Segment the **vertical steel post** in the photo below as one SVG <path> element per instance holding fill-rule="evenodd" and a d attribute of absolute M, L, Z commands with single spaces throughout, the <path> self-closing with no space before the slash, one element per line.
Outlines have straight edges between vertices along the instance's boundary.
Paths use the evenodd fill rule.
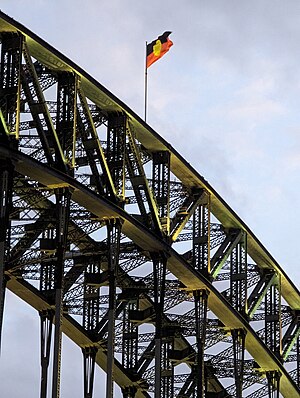
<path fill-rule="evenodd" d="M 196 340 L 197 351 L 195 364 L 194 369 L 196 373 L 196 392 L 195 398 L 204 398 L 205 394 L 205 386 L 204 363 L 204 353 L 206 334 L 207 317 L 208 291 L 204 289 L 193 291 L 194 298 L 195 310 L 195 318 Z"/>
<path fill-rule="evenodd" d="M 1 38 L 2 45 L 1 52 L 0 75 L 0 106 L 10 137 L 18 139 L 19 135 L 20 111 L 20 96 L 21 88 L 20 77 L 22 54 L 22 49 L 23 37 L 17 33 L 8 32 L 6 33 L 2 33 Z M 18 141 L 15 139 L 13 143 L 17 145 Z"/>
<path fill-rule="evenodd" d="M 265 373 L 268 381 L 268 397 L 271 398 L 279 398 L 279 394 L 280 380 L 281 375 L 279 371 L 269 371 Z"/>
<path fill-rule="evenodd" d="M 19 141 L 14 138 L 18 138 L 19 133 L 20 111 L 20 93 L 21 89 L 20 76 L 23 36 L 16 33 L 8 32 L 10 33 L 2 33 L 1 38 L 2 45 L 1 50 L 0 77 L 0 98 L 1 126 L 0 141 L 7 143 L 10 142 L 10 146 L 17 146 Z M 10 229 L 9 212 L 12 205 L 13 166 L 10 159 L 0 159 L 0 255 L 0 350 L 1 348 L 1 341 L 4 306 L 6 282 L 5 271 L 5 262 L 8 254 L 9 246 Z"/>
<path fill-rule="evenodd" d="M 54 343 L 53 368 L 52 393 L 52 398 L 60 398 L 60 384 L 61 362 L 62 340 L 62 328 L 63 306 L 64 269 L 64 259 L 67 246 L 67 237 L 69 217 L 71 194 L 69 188 L 60 188 L 56 190 L 56 206 L 57 214 L 56 237 L 56 254 L 57 260 L 55 270 L 55 320 Z"/>
<path fill-rule="evenodd" d="M 154 195 L 157 203 L 159 215 L 161 222 L 162 228 L 165 234 L 168 235 L 170 231 L 170 153 L 167 151 L 160 152 L 153 152 L 153 171 L 152 182 Z"/>
<path fill-rule="evenodd" d="M 119 259 L 120 244 L 121 224 L 120 220 L 116 219 L 110 219 L 107 223 L 108 264 L 109 282 L 109 297 L 108 320 L 107 358 L 106 398 L 113 398 L 114 392 L 114 362 L 115 340 L 116 297 L 116 281 Z M 111 198 L 112 200 L 116 200 L 118 204 L 122 206 L 124 202 L 125 192 L 125 165 L 126 131 L 126 114 L 113 113 L 109 115 L 107 133 L 107 145 L 106 154 L 107 162 L 116 192 L 117 197 Z M 108 197 L 111 194 L 107 192 Z"/>
<path fill-rule="evenodd" d="M 39 312 L 41 325 L 40 331 L 41 333 L 40 339 L 41 343 L 41 377 L 40 394 L 40 398 L 47 398 L 47 392 L 48 370 L 50 358 L 51 339 L 52 335 L 52 328 L 54 313 L 52 310 L 44 310 Z"/>
<path fill-rule="evenodd" d="M 207 203 L 203 204 L 199 204 L 195 210 L 193 216 L 193 265 L 195 268 L 206 276 L 208 276 L 210 271 L 210 212 L 210 208 L 209 197 L 207 197 Z"/>
<path fill-rule="evenodd" d="M 94 377 L 95 363 L 96 356 L 98 349 L 97 347 L 93 346 L 89 346 L 87 347 L 83 347 L 82 349 L 84 360 L 84 398 L 92 398 L 93 394 Z"/>
<path fill-rule="evenodd" d="M 166 272 L 167 262 L 167 256 L 163 253 L 151 253 L 153 265 L 154 285 L 154 304 L 156 316 L 155 323 L 156 330 L 155 331 L 155 392 L 154 394 L 155 398 L 165 397 L 166 398 L 171 398 L 173 395 L 173 390 L 174 374 L 173 365 L 168 358 L 168 353 L 173 347 L 173 337 L 166 328 L 163 321 L 164 308 Z"/>
<path fill-rule="evenodd" d="M 13 183 L 13 175 L 14 167 L 9 159 L 0 159 L 0 227 L 0 295 L 0 350 L 1 348 L 1 342 L 2 328 L 4 309 L 5 293 L 6 285 L 5 266 L 6 260 L 8 256 L 8 252 L 10 248 L 10 223 L 9 216 L 11 209 L 12 205 Z"/>
<path fill-rule="evenodd" d="M 173 331 L 168 328 L 167 326 L 163 326 L 162 330 L 161 347 L 161 393 L 160 397 L 173 398 L 174 394 L 174 367 L 173 363 L 169 359 L 169 352 L 174 349 L 174 340 Z"/>
<path fill-rule="evenodd" d="M 132 298 L 128 303 L 125 308 L 123 312 L 123 324 L 122 347 L 122 364 L 125 369 L 133 373 L 137 364 L 138 358 L 138 325 L 132 322 L 131 321 L 129 316 L 132 311 L 138 311 L 138 298 Z"/>
<path fill-rule="evenodd" d="M 84 273 L 83 317 L 83 326 L 93 340 L 94 338 L 99 320 L 100 288 L 97 284 L 97 279 L 100 275 L 100 263 L 93 263 L 88 264 Z M 84 398 L 92 398 L 93 394 L 94 374 L 96 354 L 99 349 L 95 346 L 91 345 L 82 348 L 84 364 Z"/>
<path fill-rule="evenodd" d="M 39 312 L 40 318 L 40 330 L 41 352 L 41 374 L 40 397 L 45 398 L 47 397 L 48 378 L 48 372 L 50 357 L 52 338 L 52 327 L 54 316 L 54 310 L 47 309 Z M 54 294 L 55 290 L 55 273 L 56 263 L 54 260 L 49 262 L 41 261 L 40 276 L 40 290 L 48 299 L 51 303 L 55 304 L 54 300 L 55 300 Z M 40 247 L 42 251 L 51 248 L 55 250 L 56 243 L 55 236 L 55 230 L 50 228 L 43 231 L 43 237 L 40 241 Z"/>
<path fill-rule="evenodd" d="M 74 146 L 76 138 L 77 116 L 77 84 L 76 75 L 69 73 L 63 73 L 58 75 L 57 100 L 56 128 L 57 138 L 61 146 L 56 147 L 56 162 L 60 166 L 62 157 L 69 167 L 69 172 L 75 165 L 74 150 Z"/>
<path fill-rule="evenodd" d="M 108 255 L 109 288 L 109 298 L 108 321 L 107 355 L 107 367 L 106 371 L 107 375 L 106 382 L 106 398 L 113 398 L 114 394 L 114 362 L 115 340 L 115 329 L 116 307 L 116 282 L 118 265 L 119 261 L 120 242 L 121 224 L 119 219 L 112 219 L 107 222 L 107 233 Z"/>
<path fill-rule="evenodd" d="M 247 236 L 244 232 L 240 241 L 232 250 L 230 257 L 230 301 L 233 307 L 244 316 L 246 313 L 247 291 Z"/>
<path fill-rule="evenodd" d="M 108 119 L 107 138 L 107 143 L 106 156 L 108 165 L 118 198 L 117 198 L 119 202 L 122 202 L 125 196 L 125 152 L 126 144 L 126 115 L 122 114 L 110 114 Z M 108 191 L 106 195 L 111 195 Z"/>
<path fill-rule="evenodd" d="M 236 390 L 236 398 L 242 398 L 243 382 L 244 367 L 244 363 L 245 343 L 246 333 L 244 329 L 233 329 L 231 332 L 233 343 L 234 365 L 234 371 Z"/>
<path fill-rule="evenodd" d="M 266 294 L 265 299 L 265 342 L 269 349 L 279 358 L 281 357 L 282 346 L 282 333 L 281 310 L 281 302 L 280 285 L 277 277 L 277 280 L 271 285 Z"/>

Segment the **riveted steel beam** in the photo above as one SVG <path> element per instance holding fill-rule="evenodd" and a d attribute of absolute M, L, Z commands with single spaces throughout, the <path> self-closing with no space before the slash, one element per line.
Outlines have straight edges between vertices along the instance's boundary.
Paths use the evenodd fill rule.
<path fill-rule="evenodd" d="M 0 78 L 0 108 L 3 115 L 3 118 L 6 124 L 6 131 L 11 136 L 18 140 L 19 136 L 20 112 L 20 104 L 21 84 L 20 79 L 22 55 L 22 48 L 24 37 L 20 33 L 7 32 L 1 34 L 1 40 L 2 44 L 1 51 Z M 1 137 L 4 139 L 9 137 Z"/>
<path fill-rule="evenodd" d="M 233 329 L 231 332 L 233 344 L 234 373 L 236 389 L 236 398 L 242 398 L 243 385 L 244 371 L 244 367 L 245 343 L 246 333 L 244 329 Z"/>
<path fill-rule="evenodd" d="M 61 170 L 65 170 L 65 165 L 67 161 L 61 144 L 53 123 L 49 110 L 46 103 L 37 68 L 34 66 L 26 41 L 23 45 L 23 54 L 26 66 L 22 71 L 22 85 L 27 102 L 30 109 L 33 120 L 33 125 L 37 130 L 45 155 L 49 165 L 54 165 L 55 162 Z M 54 154 L 56 154 L 56 158 L 54 160 Z M 58 117 L 62 118 L 61 113 Z M 45 122 L 46 128 L 43 126 Z"/>
<path fill-rule="evenodd" d="M 56 199 L 56 205 L 57 215 L 55 235 L 55 244 L 56 256 L 57 258 L 54 270 L 55 307 L 55 318 L 54 325 L 55 323 L 54 338 L 53 368 L 52 391 L 52 398 L 59 398 L 60 396 L 61 359 L 62 347 L 62 330 L 63 308 L 64 275 L 64 261 L 67 244 L 67 237 L 69 218 L 71 191 L 67 188 L 58 188 L 55 193 Z"/>
<path fill-rule="evenodd" d="M 116 308 L 116 282 L 119 260 L 120 244 L 121 224 L 119 219 L 112 219 L 107 221 L 107 233 L 108 255 L 109 288 L 109 297 L 108 320 L 107 354 L 107 367 L 106 390 L 106 398 L 113 398 L 114 394 L 114 360 L 115 330 Z M 115 178 L 118 178 L 116 172 Z"/>
<path fill-rule="evenodd" d="M 155 152 L 152 154 L 153 158 L 152 181 L 152 187 L 155 198 L 157 205 L 160 222 L 162 227 L 162 231 L 168 236 L 170 232 L 170 153 L 167 151 L 159 152 Z"/>
<path fill-rule="evenodd" d="M 205 398 L 205 379 L 204 356 L 205 344 L 206 340 L 207 318 L 207 310 L 208 296 L 209 292 L 204 289 L 202 290 L 197 290 L 193 292 L 194 297 L 195 309 L 195 325 L 197 353 L 194 368 L 195 374 L 197 375 L 196 380 L 196 391 L 195 398 Z"/>
<path fill-rule="evenodd" d="M 125 160 L 126 138 L 126 118 L 125 114 L 113 113 L 108 115 L 107 137 L 106 160 L 115 189 L 115 193 L 120 203 L 124 202 L 125 196 Z"/>
<path fill-rule="evenodd" d="M 77 123 L 77 75 L 73 73 L 66 72 L 57 74 L 57 101 L 56 124 L 56 132 L 60 146 L 56 151 L 55 156 L 59 167 L 59 164 L 61 155 L 60 148 L 62 149 L 64 159 L 68 167 L 67 172 L 71 173 L 74 171 L 70 171 L 75 167 L 75 151 L 76 145 Z"/>
<path fill-rule="evenodd" d="M 40 350 L 41 356 L 41 377 L 40 394 L 40 398 L 47 398 L 48 376 L 48 370 L 50 359 L 51 348 L 52 328 L 53 320 L 54 316 L 54 312 L 51 308 L 46 310 L 39 311 L 40 319 L 40 324 L 41 337 L 40 335 L 41 346 Z"/>
<path fill-rule="evenodd" d="M 162 227 L 157 204 L 148 183 L 143 166 L 140 152 L 136 144 L 133 127 L 127 119 L 126 130 L 127 139 L 126 156 L 126 163 L 128 172 L 137 203 L 141 214 L 145 223 L 158 232 L 162 232 Z M 145 206 L 144 199 L 145 198 L 148 208 Z M 150 214 L 147 214 L 149 210 Z"/>
<path fill-rule="evenodd" d="M 261 278 L 249 296 L 247 305 L 248 307 L 248 317 L 251 319 L 264 298 L 267 292 L 270 287 L 275 281 L 277 277 L 275 273 L 271 270 L 266 270 L 268 271 L 263 272 Z"/>
<path fill-rule="evenodd" d="M 241 230 L 232 229 L 228 231 L 228 232 L 225 240 L 220 246 L 210 261 L 211 267 L 211 271 L 210 276 L 214 279 L 217 275 L 229 256 L 235 246 L 240 242 L 244 235 L 244 232 Z"/>
<path fill-rule="evenodd" d="M 281 377 L 280 373 L 277 371 L 267 371 L 266 374 L 268 382 L 268 398 L 279 398 L 280 377 Z"/>
<path fill-rule="evenodd" d="M 282 330 L 281 307 L 281 299 L 280 286 L 278 278 L 276 278 L 275 282 L 270 286 L 265 296 L 265 334 L 264 338 L 266 344 L 273 353 L 279 358 L 281 358 L 282 348 Z"/>
<path fill-rule="evenodd" d="M 12 194 L 13 182 L 14 168 L 10 160 L 11 159 L 0 158 L 0 227 L 0 296 L 0 349 L 1 347 L 1 341 L 3 317 L 4 309 L 5 293 L 7 278 L 5 274 L 5 269 L 7 261 L 9 256 L 10 246 L 10 236 L 11 222 L 9 218 L 9 215 L 12 208 Z"/>
<path fill-rule="evenodd" d="M 197 206 L 203 205 L 208 203 L 208 197 L 206 193 L 202 190 L 194 190 L 185 200 L 177 211 L 175 215 L 170 222 L 170 231 L 171 239 L 174 243 L 178 237 L 180 233 L 183 229 L 187 222 L 189 220 L 196 210 Z"/>
<path fill-rule="evenodd" d="M 283 360 L 286 360 L 290 352 L 294 346 L 295 346 L 300 335 L 300 314 L 299 310 L 294 312 L 292 320 L 285 333 L 282 339 L 282 354 Z"/>
<path fill-rule="evenodd" d="M 84 363 L 84 398 L 92 398 L 93 396 L 94 378 L 95 364 L 96 356 L 98 349 L 96 346 L 88 346 L 82 348 L 83 357 Z"/>
<path fill-rule="evenodd" d="M 210 222 L 210 207 L 209 196 L 205 194 L 203 199 L 203 203 L 199 203 L 196 208 L 193 215 L 193 238 L 192 259 L 192 263 L 193 267 L 202 273 L 206 276 L 208 276 L 210 272 L 210 237 L 211 233 Z"/>
<path fill-rule="evenodd" d="M 93 119 L 91 112 L 88 105 L 86 97 L 80 85 L 79 87 L 78 94 L 82 108 L 82 114 L 78 114 L 80 133 L 84 148 L 85 149 L 90 167 L 93 174 L 93 178 L 97 187 L 99 193 L 102 194 L 106 193 L 113 201 L 117 194 L 108 164 L 106 160 L 104 151 L 101 145 Z M 100 163 L 103 175 L 101 175 L 97 166 L 97 161 Z"/>
<path fill-rule="evenodd" d="M 241 239 L 237 244 L 232 250 L 230 256 L 230 294 L 229 299 L 233 307 L 242 314 L 245 315 L 247 310 L 246 306 L 247 300 L 247 283 L 248 279 L 247 272 L 248 267 L 247 264 L 247 235 L 243 232 Z"/>

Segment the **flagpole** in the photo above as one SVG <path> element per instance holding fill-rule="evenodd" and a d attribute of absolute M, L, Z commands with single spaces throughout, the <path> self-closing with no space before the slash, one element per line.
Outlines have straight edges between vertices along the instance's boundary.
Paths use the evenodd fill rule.
<path fill-rule="evenodd" d="M 147 42 L 146 40 L 146 45 L 145 68 L 145 98 L 144 105 L 145 103 L 144 115 L 144 119 L 146 123 L 147 111 Z"/>

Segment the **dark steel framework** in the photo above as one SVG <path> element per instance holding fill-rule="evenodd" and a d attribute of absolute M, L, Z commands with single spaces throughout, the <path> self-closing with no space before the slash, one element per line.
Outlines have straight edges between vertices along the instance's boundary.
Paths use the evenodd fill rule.
<path fill-rule="evenodd" d="M 95 364 L 100 364 L 106 372 L 106 398 L 114 398 L 115 383 L 119 385 L 124 398 L 147 397 L 163 398 L 280 397 L 299 397 L 300 376 L 300 300 L 298 291 L 253 235 L 202 177 L 197 176 L 170 146 L 106 90 L 68 60 L 6 15 L 1 12 L 0 27 L 1 51 L 0 84 L 0 339 L 3 320 L 5 292 L 8 287 L 38 310 L 41 328 L 41 398 L 47 398 L 49 358 L 53 354 L 52 398 L 60 398 L 60 374 L 63 332 L 67 333 L 81 348 L 83 354 L 84 386 L 83 397 L 93 398 Z"/>

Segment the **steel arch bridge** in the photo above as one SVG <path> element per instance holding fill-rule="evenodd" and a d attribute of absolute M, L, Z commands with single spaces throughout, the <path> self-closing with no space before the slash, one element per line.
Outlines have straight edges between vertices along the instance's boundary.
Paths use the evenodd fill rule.
<path fill-rule="evenodd" d="M 52 384 L 52 398 L 60 397 L 60 374 L 62 333 L 66 334 L 82 349 L 84 369 L 84 398 L 92 398 L 95 363 L 106 371 L 106 398 L 114 397 L 114 382 L 120 386 L 124 397 L 186 398 L 263 397 L 299 398 L 300 376 L 300 293 L 284 271 L 244 223 L 201 175 L 186 162 L 179 153 L 117 98 L 79 67 L 15 20 L 0 11 L 1 64 L 0 72 L 0 329 L 3 321 L 5 290 L 9 289 L 39 312 L 41 332 L 41 398 L 47 398 L 48 385 Z M 53 358 L 52 378 L 48 377 L 50 354 Z"/>

